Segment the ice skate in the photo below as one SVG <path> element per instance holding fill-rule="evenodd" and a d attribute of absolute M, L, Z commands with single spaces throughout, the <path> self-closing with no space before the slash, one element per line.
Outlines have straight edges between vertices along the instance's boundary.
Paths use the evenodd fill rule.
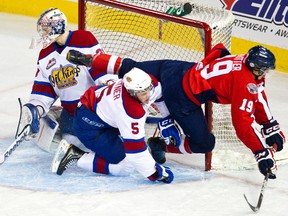
<path fill-rule="evenodd" d="M 60 175 L 68 168 L 76 163 L 81 157 L 85 152 L 80 149 L 77 147 L 71 144 L 67 143 L 67 141 L 63 140 L 62 140 L 55 154 L 52 164 L 52 172 L 57 174 Z"/>

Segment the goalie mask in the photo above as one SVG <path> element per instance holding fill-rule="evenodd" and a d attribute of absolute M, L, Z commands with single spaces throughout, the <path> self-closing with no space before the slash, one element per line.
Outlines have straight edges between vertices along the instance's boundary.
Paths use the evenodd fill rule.
<path fill-rule="evenodd" d="M 276 60 L 274 55 L 271 51 L 266 48 L 262 46 L 254 46 L 256 47 L 252 47 L 248 52 L 248 55 L 246 59 L 246 65 L 251 72 L 257 77 L 259 77 L 271 70 L 275 69 L 275 62 Z"/>
<path fill-rule="evenodd" d="M 52 43 L 61 35 L 65 32 L 67 25 L 67 19 L 64 13 L 59 10 L 60 9 L 54 8 L 50 8 L 42 13 L 39 18 L 37 22 L 37 32 L 39 33 L 41 42 L 43 43 L 43 49 L 47 47 Z"/>
<path fill-rule="evenodd" d="M 150 91 L 153 89 L 152 80 L 150 76 L 145 72 L 143 70 L 136 68 L 134 68 L 124 75 L 123 80 L 124 86 L 128 92 L 132 97 L 137 98 L 137 93 L 140 92 L 147 92 L 148 90 Z"/>

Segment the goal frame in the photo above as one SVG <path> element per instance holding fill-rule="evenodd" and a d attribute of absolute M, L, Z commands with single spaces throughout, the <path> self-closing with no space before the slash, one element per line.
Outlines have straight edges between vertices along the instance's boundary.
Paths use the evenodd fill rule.
<path fill-rule="evenodd" d="M 86 30 L 86 25 L 85 21 L 86 13 L 85 8 L 86 2 L 90 2 L 97 3 L 108 6 L 113 7 L 132 12 L 156 18 L 160 20 L 165 20 L 189 26 L 192 26 L 203 30 L 204 34 L 204 40 L 205 44 L 204 49 L 204 55 L 205 57 L 212 47 L 212 31 L 211 27 L 207 23 L 196 20 L 189 19 L 184 17 L 177 17 L 172 15 L 157 11 L 145 8 L 140 8 L 136 6 L 113 0 L 78 0 L 78 30 Z M 209 130 L 212 131 L 212 104 L 213 103 L 209 102 L 205 104 L 205 115 Z M 212 152 L 205 153 L 205 171 L 211 170 L 212 166 Z M 161 24 L 159 21 L 159 37 L 161 37 Z"/>
<path fill-rule="evenodd" d="M 86 27 L 85 22 L 85 4 L 87 1 L 102 4 L 108 6 L 112 6 L 110 7 L 116 6 L 117 8 L 133 12 L 140 14 L 146 15 L 161 19 L 162 20 L 166 20 L 190 26 L 192 25 L 195 27 L 203 29 L 205 37 L 204 38 L 205 44 L 207 44 L 204 49 L 204 55 L 205 55 L 211 50 L 212 38 L 212 31 L 210 27 L 207 23 L 195 20 L 188 19 L 184 17 L 178 17 L 160 12 L 152 10 L 146 8 L 142 8 L 113 0 L 78 0 L 78 29 L 83 31 Z"/>

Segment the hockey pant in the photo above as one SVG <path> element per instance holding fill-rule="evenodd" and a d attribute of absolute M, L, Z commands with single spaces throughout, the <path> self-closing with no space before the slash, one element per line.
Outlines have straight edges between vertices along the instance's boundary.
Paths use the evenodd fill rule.
<path fill-rule="evenodd" d="M 113 128 L 102 120 L 93 112 L 88 109 L 83 105 L 76 110 L 74 119 L 73 128 L 76 135 L 79 139 L 86 147 L 105 160 L 107 163 L 116 164 L 123 160 L 126 156 L 125 154 L 123 142 L 120 137 L 120 133 L 118 129 Z M 94 122 L 94 124 L 89 124 L 89 122 Z M 87 119 L 85 121 L 81 119 Z"/>

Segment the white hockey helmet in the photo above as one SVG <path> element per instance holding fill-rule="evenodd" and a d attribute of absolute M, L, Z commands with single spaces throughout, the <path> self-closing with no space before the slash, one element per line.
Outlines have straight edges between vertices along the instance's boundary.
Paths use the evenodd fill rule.
<path fill-rule="evenodd" d="M 39 34 L 41 38 L 43 44 L 43 48 L 47 47 L 56 40 L 56 38 L 63 34 L 65 32 L 67 25 L 67 19 L 64 13 L 62 12 L 57 8 L 49 8 L 49 9 L 43 12 L 37 22 L 37 31 Z"/>
<path fill-rule="evenodd" d="M 138 68 L 132 68 L 129 72 L 124 75 L 123 80 L 124 86 L 131 96 L 136 97 L 136 93 L 140 91 L 142 91 L 144 92 L 152 89 L 153 88 L 152 81 L 151 77 L 145 72 L 142 70 Z"/>

